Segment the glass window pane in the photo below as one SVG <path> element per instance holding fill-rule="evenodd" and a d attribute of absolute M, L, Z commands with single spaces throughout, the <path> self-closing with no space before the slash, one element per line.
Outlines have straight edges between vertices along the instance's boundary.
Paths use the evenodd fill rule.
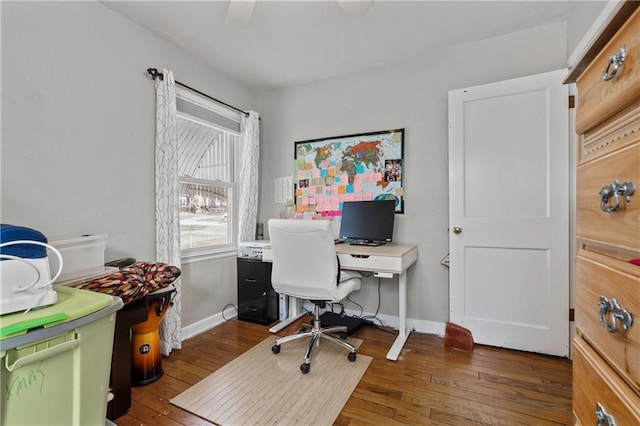
<path fill-rule="evenodd" d="M 182 183 L 180 191 L 180 225 L 181 249 L 185 249 L 205 247 L 225 244 L 229 244 L 231 239 L 231 227 L 229 217 L 230 210 L 229 202 L 230 188 L 210 185 Z"/>

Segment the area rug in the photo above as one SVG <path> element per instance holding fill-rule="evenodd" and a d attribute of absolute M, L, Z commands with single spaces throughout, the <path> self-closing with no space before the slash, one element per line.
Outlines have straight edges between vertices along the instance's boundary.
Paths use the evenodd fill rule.
<path fill-rule="evenodd" d="M 358 354 L 355 362 L 348 361 L 346 349 L 322 339 L 312 355 L 310 372 L 303 375 L 298 366 L 303 363 L 308 340 L 302 339 L 282 344 L 280 354 L 273 354 L 271 350 L 277 336 L 271 336 L 242 355 L 171 400 L 172 404 L 221 426 L 244 425 L 332 425 L 371 362 L 371 357 Z M 358 339 L 347 339 L 357 347 L 363 342 Z"/>

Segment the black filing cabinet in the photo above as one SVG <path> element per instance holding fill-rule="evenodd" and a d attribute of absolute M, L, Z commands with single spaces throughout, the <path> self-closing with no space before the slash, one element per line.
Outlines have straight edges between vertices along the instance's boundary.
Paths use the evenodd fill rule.
<path fill-rule="evenodd" d="M 272 264 L 269 262 L 262 262 L 262 258 L 252 257 L 238 257 L 237 262 L 238 292 L 238 318 L 242 320 L 266 325 L 275 322 L 278 318 L 278 295 L 273 289 L 271 283 L 271 268 Z"/>

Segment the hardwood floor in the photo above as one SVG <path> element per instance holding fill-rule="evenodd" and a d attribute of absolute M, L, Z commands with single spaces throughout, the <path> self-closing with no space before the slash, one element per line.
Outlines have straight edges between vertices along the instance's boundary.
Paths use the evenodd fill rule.
<path fill-rule="evenodd" d="M 542 425 L 574 424 L 571 409 L 571 362 L 566 359 L 477 345 L 470 351 L 444 347 L 443 339 L 433 335 L 411 333 L 398 362 L 387 361 L 385 356 L 395 337 L 392 331 L 368 325 L 353 335 L 364 340 L 358 352 L 374 357 L 372 363 L 335 422 L 339 425 Z M 185 341 L 181 350 L 174 350 L 169 357 L 162 357 L 164 375 L 154 383 L 132 389 L 132 405 L 127 414 L 114 421 L 118 425 L 210 425 L 211 423 L 169 404 L 169 400 L 254 346 L 269 335 L 268 327 L 233 319 L 207 332 Z M 277 334 L 285 335 L 295 332 L 302 321 L 310 321 L 308 317 Z"/>

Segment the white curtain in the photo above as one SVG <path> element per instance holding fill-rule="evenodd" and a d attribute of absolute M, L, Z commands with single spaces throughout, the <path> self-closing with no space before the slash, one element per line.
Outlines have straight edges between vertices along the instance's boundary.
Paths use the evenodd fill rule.
<path fill-rule="evenodd" d="M 156 261 L 180 267 L 181 263 L 180 250 L 178 163 L 178 149 L 175 83 L 172 72 L 163 69 L 163 79 L 156 78 L 155 82 L 156 90 L 156 124 L 155 157 L 156 215 Z M 176 290 L 173 296 L 173 305 L 168 310 L 159 327 L 159 335 L 161 343 L 161 353 L 168 356 L 172 349 L 181 349 L 181 282 L 179 278 L 174 283 Z"/>
<path fill-rule="evenodd" d="M 238 204 L 239 212 L 239 219 L 238 242 L 255 241 L 258 197 L 258 173 L 259 151 L 259 116 L 257 112 L 251 111 L 247 114 L 242 114 L 241 123 L 241 129 L 239 153 L 239 171 L 238 184 L 239 200 Z"/>

